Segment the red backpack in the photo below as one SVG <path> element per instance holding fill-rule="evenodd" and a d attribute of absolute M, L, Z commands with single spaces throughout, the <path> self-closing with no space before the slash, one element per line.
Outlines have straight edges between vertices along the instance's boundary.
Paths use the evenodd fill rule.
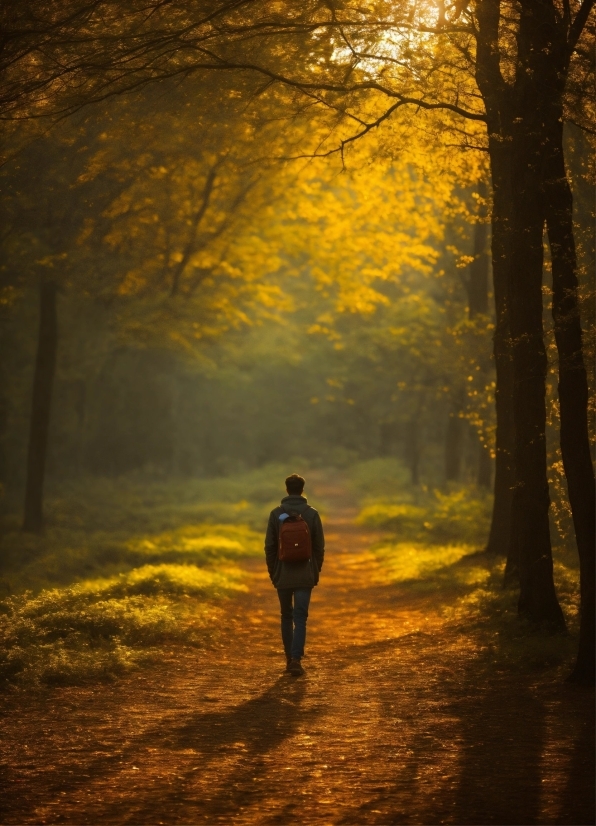
<path fill-rule="evenodd" d="M 305 520 L 298 514 L 289 514 L 282 522 L 280 526 L 279 537 L 279 541 L 278 558 L 286 562 L 295 562 L 304 561 L 310 559 L 312 555 L 312 546 L 310 534 L 308 526 Z"/>

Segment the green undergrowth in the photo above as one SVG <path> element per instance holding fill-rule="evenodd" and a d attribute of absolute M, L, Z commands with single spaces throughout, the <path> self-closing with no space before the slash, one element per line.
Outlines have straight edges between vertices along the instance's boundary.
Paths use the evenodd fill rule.
<path fill-rule="evenodd" d="M 238 567 L 227 565 L 218 570 L 203 569 L 191 564 L 143 565 L 111 577 L 85 580 L 71 587 L 42 590 L 37 596 L 28 591 L 2 601 L 0 673 L 6 679 L 29 683 L 73 684 L 112 678 L 155 656 L 159 646 L 169 643 L 201 644 L 221 614 L 216 602 L 234 591 L 245 589 Z"/>
<path fill-rule="evenodd" d="M 230 479 L 154 481 L 130 478 L 115 480 L 94 479 L 60 487 L 48 496 L 46 527 L 41 537 L 20 532 L 17 513 L 3 513 L 0 551 L 0 678 L 22 684 L 76 684 L 114 678 L 158 655 L 162 646 L 177 642 L 200 645 L 217 633 L 225 599 L 245 588 L 240 560 L 262 555 L 263 534 L 268 513 L 283 493 L 284 468 L 272 467 Z"/>
<path fill-rule="evenodd" d="M 411 485 L 402 464 L 392 459 L 380 459 L 362 463 L 352 470 L 351 485 L 362 505 L 356 523 L 386 531 L 405 541 L 444 545 L 450 543 L 461 543 L 481 548 L 486 544 L 490 521 L 492 501 L 491 495 L 472 486 L 452 484 L 443 488 Z"/>
<path fill-rule="evenodd" d="M 510 669 L 529 672 L 551 672 L 561 680 L 570 671 L 577 649 L 579 625 L 579 572 L 575 554 L 558 548 L 554 564 L 554 575 L 557 594 L 567 625 L 567 632 L 561 633 L 548 626 L 536 627 L 519 615 L 517 609 L 518 589 L 515 584 L 504 586 L 505 561 L 501 558 L 477 551 L 470 545 L 450 545 L 442 546 L 414 543 L 383 541 L 373 549 L 381 564 L 383 581 L 392 583 L 425 601 L 453 627 L 453 633 L 475 638 L 478 645 L 480 664 L 493 671 Z"/>
<path fill-rule="evenodd" d="M 567 625 L 567 633 L 554 633 L 552 628 L 533 626 L 517 613 L 517 585 L 504 586 L 504 559 L 484 553 L 490 521 L 492 497 L 472 486 L 455 485 L 433 488 L 410 485 L 408 473 L 398 460 L 377 459 L 354 466 L 350 474 L 350 485 L 361 506 L 357 519 L 359 524 L 380 529 L 386 536 L 372 548 L 380 563 L 382 580 L 426 601 L 453 625 L 453 632 L 477 638 L 481 659 L 489 669 L 507 669 L 556 672 L 562 678 L 570 669 L 576 653 L 579 623 L 579 571 L 576 551 L 560 546 L 554 549 L 554 575 L 557 594 Z"/>

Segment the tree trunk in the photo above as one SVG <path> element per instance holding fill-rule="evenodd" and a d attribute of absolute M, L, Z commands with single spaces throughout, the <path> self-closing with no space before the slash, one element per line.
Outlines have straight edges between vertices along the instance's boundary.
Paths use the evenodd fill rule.
<path fill-rule="evenodd" d="M 514 480 L 513 455 L 515 433 L 513 417 L 513 366 L 507 300 L 510 260 L 511 168 L 510 143 L 491 138 L 490 148 L 493 201 L 491 236 L 493 283 L 495 306 L 495 330 L 493 340 L 493 349 L 496 377 L 495 399 L 496 417 L 494 496 L 491 524 L 487 546 L 487 552 L 506 556 L 508 578 L 517 574 L 517 560 L 514 555 L 511 540 L 512 503 Z"/>
<path fill-rule="evenodd" d="M 53 281 L 42 281 L 40 285 L 40 308 L 38 344 L 33 385 L 32 401 L 27 463 L 27 473 L 23 530 L 29 532 L 39 533 L 43 526 L 43 490 L 48 440 L 52 393 L 55 371 L 58 334 L 57 324 L 56 301 L 57 287 Z"/>
<path fill-rule="evenodd" d="M 476 77 L 486 108 L 490 153 L 495 194 L 495 162 L 511 138 L 511 150 L 515 156 L 511 178 L 515 208 L 512 244 L 512 274 L 509 285 L 511 331 L 513 336 L 517 482 L 512 520 L 520 520 L 511 533 L 518 540 L 521 584 L 520 607 L 534 619 L 546 619 L 561 627 L 564 623 L 552 581 L 552 560 L 548 530 L 548 490 L 544 471 L 544 380 L 545 358 L 541 327 L 542 303 L 538 296 L 541 286 L 537 268 L 542 266 L 541 244 L 545 217 L 549 227 L 549 239 L 554 247 L 553 266 L 557 268 L 554 307 L 560 365 L 559 392 L 562 424 L 561 439 L 567 458 L 566 472 L 573 476 L 573 486 L 582 548 L 587 547 L 588 524 L 595 525 L 588 509 L 594 507 L 592 467 L 588 478 L 584 430 L 584 373 L 581 361 L 581 332 L 576 305 L 574 258 L 570 198 L 562 191 L 559 203 L 566 205 L 557 221 L 547 183 L 564 180 L 564 169 L 549 174 L 548 135 L 553 124 L 560 130 L 562 110 L 561 102 L 568 75 L 570 56 L 590 12 L 590 4 L 584 2 L 572 23 L 568 4 L 561 13 L 551 0 L 522 0 L 517 39 L 517 59 L 515 88 L 509 87 L 501 74 L 499 42 L 500 0 L 479 0 L 476 7 L 478 24 Z M 574 677 L 594 681 L 594 543 L 592 534 L 589 552 L 579 551 L 584 557 L 582 576 L 582 638 Z M 514 547 L 509 557 L 515 562 Z M 558 160 L 562 167 L 562 149 Z"/>
<path fill-rule="evenodd" d="M 541 108 L 544 92 L 536 82 L 538 71 L 547 60 L 549 52 L 538 54 L 544 47 L 540 11 L 534 2 L 527 2 L 521 14 L 518 38 L 518 66 L 515 88 L 516 110 L 512 134 L 512 177 L 511 264 L 508 299 L 514 370 L 515 476 L 513 507 L 512 542 L 517 544 L 520 584 L 519 611 L 535 623 L 547 623 L 556 628 L 565 628 L 565 621 L 555 592 L 548 511 L 550 504 L 547 473 L 546 436 L 546 381 L 547 363 L 543 332 L 543 233 L 545 218 L 542 173 L 544 127 Z"/>
<path fill-rule="evenodd" d="M 473 260 L 470 265 L 468 287 L 468 307 L 469 319 L 472 320 L 479 315 L 487 315 L 489 310 L 488 291 L 490 264 L 488 247 L 487 202 L 488 189 L 485 181 L 479 181 L 477 189 L 481 200 L 474 229 L 473 242 Z M 491 483 L 492 471 L 490 455 L 483 442 L 478 440 L 477 487 L 489 489 Z M 483 358 L 479 365 L 484 376 L 488 373 L 489 365 Z"/>
<path fill-rule="evenodd" d="M 548 513 L 550 504 L 547 475 L 546 436 L 546 378 L 547 364 L 542 325 L 542 282 L 543 260 L 542 236 L 543 216 L 539 186 L 526 174 L 515 192 L 512 228 L 512 283 L 510 291 L 510 317 L 513 346 L 514 379 L 513 394 L 516 441 L 514 454 L 516 479 L 513 499 L 512 542 L 516 544 L 520 579 L 519 611 L 535 622 L 547 622 L 564 626 L 563 616 L 555 594 Z M 527 151 L 522 151 L 517 170 L 522 175 L 527 166 Z"/>
<path fill-rule="evenodd" d="M 469 318 L 473 319 L 478 315 L 486 315 L 488 311 L 488 291 L 489 269 L 488 241 L 487 208 L 486 202 L 487 194 L 487 187 L 485 181 L 479 181 L 477 189 L 482 201 L 479 205 L 477 220 L 474 225 L 473 244 L 473 260 L 470 265 L 469 271 L 468 294 L 468 304 Z"/>
<path fill-rule="evenodd" d="M 557 118 L 552 129 L 552 139 L 547 158 L 545 183 L 547 228 L 552 260 L 554 329 L 559 359 L 560 443 L 579 556 L 581 605 L 579 651 L 571 679 L 593 684 L 595 676 L 595 597 L 596 495 L 594 475 L 591 459 L 587 412 L 589 396 L 586 370 L 583 358 L 582 333 L 578 301 L 577 264 L 573 228 L 573 212 L 572 195 L 564 166 L 562 122 Z"/>
<path fill-rule="evenodd" d="M 514 482 L 513 459 L 514 438 L 513 403 L 513 369 L 509 320 L 508 296 L 510 275 L 510 226 L 512 202 L 511 181 L 511 132 L 514 114 L 512 90 L 501 75 L 499 43 L 499 29 L 501 21 L 500 0 L 478 0 L 476 7 L 478 26 L 476 66 L 476 80 L 484 102 L 486 113 L 493 202 L 491 219 L 492 241 L 492 263 L 496 318 L 493 343 L 496 377 L 495 401 L 496 407 L 496 452 L 493 511 L 487 551 L 506 555 L 508 576 L 517 572 L 516 547 L 512 543 L 512 494 Z"/>

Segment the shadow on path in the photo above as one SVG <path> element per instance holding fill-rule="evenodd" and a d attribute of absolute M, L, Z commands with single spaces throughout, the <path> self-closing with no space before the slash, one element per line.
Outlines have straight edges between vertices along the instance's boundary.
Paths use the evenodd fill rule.
<path fill-rule="evenodd" d="M 270 783 L 262 783 L 264 758 L 295 733 L 307 713 L 314 719 L 316 709 L 304 710 L 302 705 L 307 683 L 284 675 L 262 694 L 233 707 L 220 711 L 198 711 L 185 716 L 181 722 L 161 731 L 153 730 L 142 735 L 135 745 L 160 753 L 158 766 L 145 765 L 145 781 L 137 796 L 127 799 L 124 808 L 121 801 L 102 809 L 100 817 L 109 821 L 140 823 L 159 822 L 174 822 L 181 811 L 192 821 L 224 819 L 247 808 L 259 809 L 259 801 L 271 795 Z M 167 787 L 152 775 L 163 768 L 164 755 L 169 753 L 179 767 L 175 778 L 168 778 Z M 186 755 L 187 766 L 179 768 Z"/>

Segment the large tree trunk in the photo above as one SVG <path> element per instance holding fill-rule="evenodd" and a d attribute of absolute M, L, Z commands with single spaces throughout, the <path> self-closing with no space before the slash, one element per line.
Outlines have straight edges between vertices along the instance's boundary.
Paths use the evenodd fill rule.
<path fill-rule="evenodd" d="M 476 80 L 484 102 L 486 111 L 493 203 L 491 220 L 492 226 L 492 262 L 496 317 L 493 343 L 496 375 L 496 454 L 493 511 L 487 551 L 506 555 L 508 570 L 515 571 L 517 564 L 511 542 L 514 425 L 513 420 L 513 371 L 507 301 L 510 267 L 511 165 L 511 130 L 513 119 L 512 97 L 511 90 L 501 75 L 499 46 L 500 0 L 478 0 L 476 7 L 478 26 L 476 66 Z"/>
<path fill-rule="evenodd" d="M 565 628 L 565 621 L 555 593 L 549 519 L 550 502 L 547 473 L 546 434 L 546 381 L 547 363 L 543 332 L 543 236 L 545 209 L 542 181 L 544 124 L 542 116 L 543 90 L 537 82 L 538 72 L 549 59 L 548 50 L 544 51 L 541 10 L 535 0 L 527 0 L 521 13 L 518 39 L 518 66 L 515 88 L 515 115 L 512 134 L 512 169 L 511 271 L 508 296 L 514 370 L 515 473 L 516 477 L 513 504 L 512 542 L 516 543 L 520 582 L 519 611 L 535 623 L 548 623 L 557 628 Z"/>
<path fill-rule="evenodd" d="M 40 285 L 40 307 L 38 343 L 34 377 L 27 462 L 27 473 L 23 530 L 38 533 L 43 529 L 43 493 L 52 393 L 55 371 L 58 334 L 57 324 L 56 301 L 57 288 L 55 282 L 43 280 Z"/>
<path fill-rule="evenodd" d="M 547 157 L 545 186 L 547 226 L 552 261 L 554 330 L 559 359 L 560 443 L 580 562 L 580 587 L 581 597 L 580 638 L 578 656 L 571 678 L 578 681 L 593 683 L 595 676 L 595 557 L 596 535 L 595 481 L 590 452 L 588 421 L 588 384 L 582 349 L 582 333 L 578 301 L 577 263 L 573 227 L 572 195 L 564 166 L 562 121 L 555 117 L 551 132 L 552 136 Z"/>

